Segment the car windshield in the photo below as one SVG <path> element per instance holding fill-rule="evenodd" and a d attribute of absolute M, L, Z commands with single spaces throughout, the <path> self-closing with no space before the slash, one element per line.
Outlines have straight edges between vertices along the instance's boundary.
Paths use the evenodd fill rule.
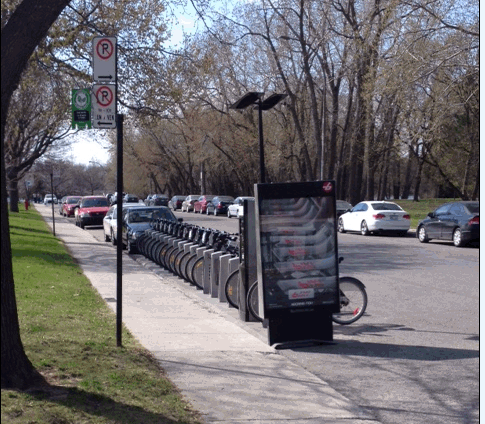
<path fill-rule="evenodd" d="M 71 204 L 75 204 L 79 202 L 80 198 L 69 198 L 66 203 Z"/>
<path fill-rule="evenodd" d="M 352 208 L 352 205 L 344 201 L 338 201 L 337 199 L 336 204 L 336 206 L 339 208 L 343 208 L 348 209 Z"/>
<path fill-rule="evenodd" d="M 385 210 L 396 211 L 402 211 L 402 210 L 397 204 L 391 203 L 372 203 L 371 205 L 374 210 L 381 211 Z"/>
<path fill-rule="evenodd" d="M 107 199 L 103 198 L 99 198 L 101 199 L 87 199 L 83 201 L 82 207 L 86 208 L 87 207 L 100 207 L 109 206 Z"/>
<path fill-rule="evenodd" d="M 153 220 L 161 218 L 176 221 L 170 210 L 166 209 L 146 209 L 138 208 L 129 212 L 128 221 L 132 223 L 149 222 Z"/>
<path fill-rule="evenodd" d="M 466 208 L 468 209 L 471 214 L 475 214 L 479 213 L 479 203 L 473 204 L 473 203 L 471 204 L 466 204 Z"/>
<path fill-rule="evenodd" d="M 220 200 L 218 201 L 225 202 L 232 202 L 235 200 L 232 197 L 228 196 L 222 196 L 218 198 Z"/>

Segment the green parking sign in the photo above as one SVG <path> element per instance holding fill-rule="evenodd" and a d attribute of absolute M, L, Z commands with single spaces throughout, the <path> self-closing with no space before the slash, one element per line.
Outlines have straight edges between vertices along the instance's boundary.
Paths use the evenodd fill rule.
<path fill-rule="evenodd" d="M 91 129 L 91 94 L 89 89 L 72 89 L 72 128 L 84 129 L 86 128 Z"/>

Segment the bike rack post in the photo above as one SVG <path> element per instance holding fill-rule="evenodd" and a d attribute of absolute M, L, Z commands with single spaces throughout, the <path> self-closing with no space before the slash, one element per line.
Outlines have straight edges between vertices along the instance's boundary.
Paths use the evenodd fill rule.
<path fill-rule="evenodd" d="M 220 302 L 227 302 L 226 296 L 225 294 L 225 290 L 223 286 L 227 280 L 227 279 L 232 271 L 229 264 L 229 260 L 234 257 L 230 254 L 222 254 L 219 259 L 219 266 L 220 270 L 219 275 L 220 288 L 218 292 L 218 297 Z"/>
<path fill-rule="evenodd" d="M 214 249 L 206 249 L 203 254 L 204 259 L 203 263 L 204 265 L 203 270 L 204 268 L 203 279 L 203 293 L 206 294 L 210 294 L 210 285 L 211 263 L 211 256 L 213 252 L 214 254 Z"/>
<path fill-rule="evenodd" d="M 222 256 L 222 252 L 218 251 L 211 254 L 211 263 L 210 270 L 211 268 L 210 277 L 210 292 L 211 298 L 218 298 L 218 294 L 220 285 L 219 283 L 220 267 L 219 262 L 220 264 L 220 257 Z"/>
<path fill-rule="evenodd" d="M 256 321 L 249 312 L 246 301 L 246 297 L 250 287 L 257 278 L 256 233 L 255 206 L 255 201 L 246 199 L 244 202 L 244 214 L 240 222 L 240 234 L 241 240 L 240 244 L 242 261 L 238 264 L 240 272 L 238 296 L 239 296 L 239 315 L 240 319 L 246 322 L 251 321 Z"/>

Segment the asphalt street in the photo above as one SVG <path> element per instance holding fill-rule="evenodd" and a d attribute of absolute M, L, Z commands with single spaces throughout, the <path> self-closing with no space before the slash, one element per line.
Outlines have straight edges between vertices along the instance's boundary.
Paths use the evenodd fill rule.
<path fill-rule="evenodd" d="M 347 233 L 338 235 L 340 256 L 346 257 L 340 268 L 341 275 L 353 275 L 365 283 L 370 301 L 366 314 L 360 321 L 349 326 L 334 326 L 335 343 L 331 345 L 302 347 L 283 350 L 282 354 L 328 383 L 331 387 L 362 408 L 380 422 L 388 424 L 443 424 L 479 423 L 479 246 L 456 248 L 449 242 L 432 242 L 422 245 L 415 237 L 368 236 Z M 238 221 L 234 219 L 177 213 L 185 220 L 234 232 L 238 231 Z M 238 322 L 235 312 L 224 308 L 226 317 L 267 343 L 266 330 L 258 323 Z M 87 229 L 103 244 L 102 229 Z M 214 300 L 201 293 L 201 297 L 216 306 Z"/>

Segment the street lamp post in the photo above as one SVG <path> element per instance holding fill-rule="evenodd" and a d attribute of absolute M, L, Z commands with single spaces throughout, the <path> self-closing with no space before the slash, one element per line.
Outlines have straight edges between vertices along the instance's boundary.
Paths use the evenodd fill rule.
<path fill-rule="evenodd" d="M 252 105 L 258 110 L 258 122 L 259 146 L 260 168 L 260 183 L 265 183 L 265 168 L 263 136 L 263 128 L 262 111 L 271 109 L 287 96 L 287 94 L 273 94 L 264 100 L 263 99 L 264 92 L 248 92 L 228 108 L 233 109 L 244 109 Z"/>

